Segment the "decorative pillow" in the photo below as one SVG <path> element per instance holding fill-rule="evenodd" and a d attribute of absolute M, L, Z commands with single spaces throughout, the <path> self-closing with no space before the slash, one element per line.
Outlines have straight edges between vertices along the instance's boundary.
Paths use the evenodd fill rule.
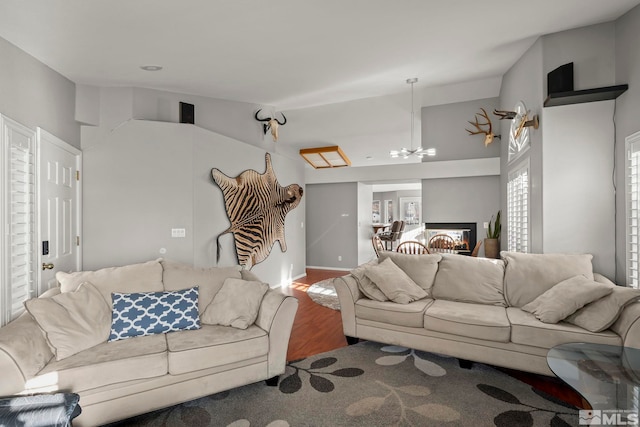
<path fill-rule="evenodd" d="M 612 288 L 605 284 L 599 283 L 581 276 L 575 276 L 557 284 L 545 292 L 533 301 L 522 307 L 522 310 L 534 314 L 536 318 L 545 323 L 556 323 L 577 311 L 585 305 L 612 293 Z"/>
<path fill-rule="evenodd" d="M 502 251 L 501 256 L 506 263 L 504 278 L 505 299 L 510 306 L 521 307 L 530 302 L 558 283 L 580 274 L 590 280 L 594 280 L 591 254 L 530 254 Z"/>
<path fill-rule="evenodd" d="M 222 287 L 226 279 L 230 277 L 241 279 L 241 266 L 222 267 L 200 268 L 187 264 L 164 260 L 162 260 L 164 290 L 168 291 L 184 289 L 191 286 L 198 286 L 199 290 L 199 300 L 198 305 L 200 316 Z"/>
<path fill-rule="evenodd" d="M 192 288 L 176 291 L 159 292 L 123 293 L 112 293 L 113 307 L 111 329 L 108 342 L 132 337 L 159 334 L 174 331 L 200 329 L 200 322 L 198 308 L 198 286 Z"/>
<path fill-rule="evenodd" d="M 48 342 L 55 355 L 57 361 L 107 341 L 109 334 L 111 312 L 109 306 L 100 293 L 92 284 L 84 282 L 74 292 L 61 293 L 49 298 L 36 298 L 25 301 L 25 307 L 44 332 Z"/>
<path fill-rule="evenodd" d="M 379 262 L 388 258 L 392 260 L 394 264 L 401 268 L 411 279 L 423 289 L 429 293 L 432 288 L 439 267 L 438 264 L 443 257 L 439 254 L 432 254 L 414 255 L 388 251 L 383 251 L 379 257 Z"/>
<path fill-rule="evenodd" d="M 618 318 L 624 307 L 640 298 L 640 290 L 622 286 L 610 285 L 612 292 L 605 296 L 586 305 L 565 319 L 566 322 L 579 326 L 592 332 L 600 332 L 605 330 L 611 326 Z"/>
<path fill-rule="evenodd" d="M 370 267 L 365 271 L 365 275 L 381 290 L 388 299 L 397 303 L 403 304 L 407 304 L 413 301 L 428 297 L 428 293 L 419 286 L 400 268 L 389 258 L 388 258 L 378 264 Z"/>
<path fill-rule="evenodd" d="M 454 301 L 483 304 L 487 305 L 506 306 L 503 290 L 504 264 L 501 260 L 474 257 L 452 254 L 443 254 L 442 259 L 439 264 L 438 270 L 431 293 L 433 298 Z"/>
<path fill-rule="evenodd" d="M 360 266 L 350 272 L 357 280 L 358 288 L 367 298 L 378 301 L 387 301 L 389 300 L 386 296 L 376 285 L 370 278 L 366 276 L 366 271 L 370 268 L 378 263 L 377 260 L 375 260 Z"/>
<path fill-rule="evenodd" d="M 83 271 L 70 273 L 62 272 L 56 272 L 56 278 L 60 284 L 60 288 L 63 293 L 73 291 L 83 282 L 91 282 L 101 293 L 106 302 L 111 306 L 112 299 L 110 295 L 114 292 L 151 292 L 164 290 L 162 279 L 162 266 L 160 263 L 161 259 L 136 264 L 127 265 L 119 267 L 111 267 L 93 271 Z"/>
<path fill-rule="evenodd" d="M 256 281 L 246 281 L 234 278 L 227 278 L 219 292 L 216 294 L 211 303 L 205 310 L 202 316 L 202 322 L 206 324 L 217 325 L 230 326 L 241 329 L 245 329 L 254 323 L 258 315 L 262 300 L 269 288 L 268 284 Z"/>

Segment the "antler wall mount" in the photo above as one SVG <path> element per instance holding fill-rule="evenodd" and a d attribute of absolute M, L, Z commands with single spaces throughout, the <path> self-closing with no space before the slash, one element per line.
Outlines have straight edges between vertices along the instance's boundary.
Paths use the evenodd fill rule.
<path fill-rule="evenodd" d="M 475 113 L 475 122 L 467 121 L 477 129 L 474 131 L 465 128 L 470 135 L 484 134 L 485 136 L 484 143 L 485 147 L 492 143 L 495 138 L 501 138 L 501 135 L 497 135 L 493 133 L 492 124 L 491 120 L 488 115 L 488 114 L 484 108 L 480 108 L 481 113 Z M 487 120 L 485 122 L 479 122 L 479 116 Z"/>
<path fill-rule="evenodd" d="M 259 118 L 259 114 L 261 110 L 260 108 L 255 114 L 255 119 L 258 121 L 263 122 L 263 134 L 266 135 L 267 131 L 271 131 L 272 136 L 275 143 L 278 139 L 278 130 L 279 126 L 282 126 L 286 124 L 287 120 L 283 113 L 279 113 L 283 116 L 283 121 L 281 122 L 274 117 L 263 118 Z"/>

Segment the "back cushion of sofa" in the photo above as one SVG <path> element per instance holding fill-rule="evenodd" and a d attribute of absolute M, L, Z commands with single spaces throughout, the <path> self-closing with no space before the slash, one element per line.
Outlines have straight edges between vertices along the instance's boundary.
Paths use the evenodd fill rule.
<path fill-rule="evenodd" d="M 198 306 L 199 312 L 201 315 L 213 300 L 215 296 L 222 287 L 227 278 L 242 279 L 240 266 L 221 267 L 201 268 L 186 264 L 173 261 L 162 260 L 164 290 L 169 291 L 181 290 L 195 286 L 199 286 L 199 297 Z"/>
<path fill-rule="evenodd" d="M 162 278 L 163 270 L 159 259 L 142 263 L 129 265 L 118 267 L 113 267 L 92 271 L 85 271 L 69 273 L 61 272 L 56 272 L 56 278 L 60 284 L 61 292 L 68 292 L 75 291 L 82 282 L 91 282 L 100 292 L 112 308 L 111 292 L 118 292 L 126 293 L 135 292 L 151 292 L 164 291 L 163 287 Z"/>
<path fill-rule="evenodd" d="M 489 305 L 506 306 L 503 291 L 504 262 L 499 260 L 451 254 L 443 254 L 439 266 L 432 291 L 433 299 L 439 299 L 482 304 Z"/>
<path fill-rule="evenodd" d="M 388 258 L 405 272 L 416 284 L 429 293 L 433 285 L 438 269 L 438 264 L 442 257 L 438 254 L 413 255 L 387 251 L 383 251 L 379 257 L 379 263 Z"/>
<path fill-rule="evenodd" d="M 565 280 L 581 274 L 590 280 L 594 280 L 591 254 L 530 254 L 502 251 L 501 256 L 506 264 L 504 283 L 506 300 L 510 306 L 521 307 L 532 301 L 555 285 Z"/>

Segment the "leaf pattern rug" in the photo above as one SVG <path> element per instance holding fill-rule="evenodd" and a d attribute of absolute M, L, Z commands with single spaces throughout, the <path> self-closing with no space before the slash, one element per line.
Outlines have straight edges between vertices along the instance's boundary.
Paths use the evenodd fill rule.
<path fill-rule="evenodd" d="M 548 426 L 557 427 L 578 425 L 578 414 L 575 408 L 541 392 L 489 366 L 475 363 L 471 369 L 462 369 L 455 358 L 372 342 L 361 343 L 289 363 L 277 387 L 268 387 L 262 382 L 241 387 L 126 420 L 115 425 L 172 427 L 177 426 L 273 427 L 304 426 L 324 427 L 351 426 L 494 426 L 507 427 L 530 426 Z"/>

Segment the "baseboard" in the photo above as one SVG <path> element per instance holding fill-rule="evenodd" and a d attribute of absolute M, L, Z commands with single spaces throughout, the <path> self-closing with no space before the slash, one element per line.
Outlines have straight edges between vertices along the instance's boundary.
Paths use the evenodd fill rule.
<path fill-rule="evenodd" d="M 327 270 L 344 271 L 350 271 L 354 269 L 355 267 L 348 268 L 340 267 L 336 267 L 316 266 L 306 266 L 306 268 L 311 269 Z"/>

